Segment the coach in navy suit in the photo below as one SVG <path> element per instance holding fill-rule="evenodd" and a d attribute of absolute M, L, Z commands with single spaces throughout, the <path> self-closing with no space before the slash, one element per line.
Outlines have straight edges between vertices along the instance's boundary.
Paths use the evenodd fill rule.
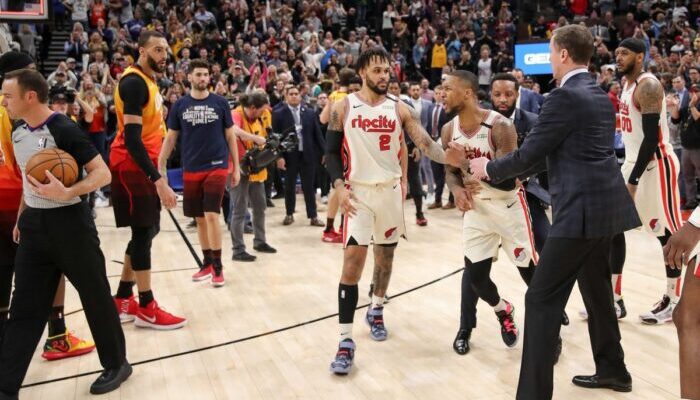
<path fill-rule="evenodd" d="M 298 87 L 289 85 L 285 90 L 285 102 L 279 104 L 273 109 L 272 118 L 272 128 L 274 132 L 283 132 L 293 128 L 299 137 L 299 147 L 284 154 L 285 166 L 285 200 L 286 216 L 283 223 L 288 225 L 294 222 L 293 215 L 295 211 L 296 199 L 296 177 L 301 174 L 301 182 L 306 208 L 307 215 L 312 226 L 326 226 L 317 218 L 314 181 L 317 167 L 320 163 L 325 147 L 325 142 L 321 132 L 319 121 L 315 111 L 301 104 L 301 99 Z"/>
<path fill-rule="evenodd" d="M 615 115 L 607 96 L 586 71 L 594 48 L 592 35 L 584 26 L 570 25 L 556 29 L 550 43 L 550 57 L 554 76 L 560 83 L 560 88 L 552 91 L 545 101 L 537 122 L 519 149 L 500 159 L 492 161 L 482 158 L 472 159 L 469 166 L 476 177 L 483 177 L 497 183 L 510 178 L 530 174 L 542 160 L 546 158 L 553 212 L 553 223 L 536 271 L 525 297 L 525 336 L 517 399 L 551 399 L 553 387 L 553 365 L 560 327 L 560 319 L 574 284 L 577 279 L 588 314 L 588 327 L 596 370 L 593 376 L 575 376 L 572 383 L 587 388 L 608 388 L 620 391 L 631 391 L 632 380 L 625 366 L 620 334 L 613 305 L 609 258 L 611 236 L 641 226 L 637 212 L 620 173 L 613 150 Z"/>

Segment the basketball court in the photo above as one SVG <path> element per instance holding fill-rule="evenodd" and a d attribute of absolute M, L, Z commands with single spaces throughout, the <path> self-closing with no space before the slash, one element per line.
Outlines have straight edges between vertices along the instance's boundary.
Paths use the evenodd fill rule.
<path fill-rule="evenodd" d="M 328 369 L 338 344 L 337 294 L 342 258 L 342 246 L 320 242 L 322 228 L 311 227 L 298 211 L 296 224 L 283 228 L 284 202 L 276 199 L 275 208 L 267 209 L 267 239 L 279 252 L 271 255 L 253 252 L 251 235 L 246 235 L 246 244 L 258 260 L 252 263 L 231 262 L 230 236 L 224 226 L 224 288 L 215 288 L 207 281 L 197 283 L 190 280 L 198 266 L 166 211 L 161 211 L 162 229 L 153 244 L 153 292 L 172 311 L 189 319 L 186 328 L 160 332 L 124 323 L 128 357 L 135 373 L 117 390 L 101 397 L 112 399 L 269 399 L 290 398 L 313 399 L 514 399 L 522 349 L 522 335 L 516 348 L 507 349 L 501 340 L 498 322 L 491 308 L 483 301 L 478 303 L 479 326 L 472 332 L 470 353 L 460 357 L 451 348 L 458 327 L 462 259 L 461 213 L 455 209 L 425 212 L 430 224 L 422 228 L 415 225 L 413 202 L 405 202 L 409 242 L 401 241 L 397 250 L 385 314 L 389 338 L 384 342 L 371 341 L 363 317 L 369 300 L 367 293 L 373 271 L 370 256 L 360 286 L 360 309 L 356 312 L 354 336 L 358 348 L 352 373 L 346 377 L 332 375 Z M 679 397 L 678 342 L 674 325 L 646 326 L 640 323 L 637 315 L 650 310 L 666 287 L 660 247 L 656 239 L 638 230 L 627 233 L 627 256 L 623 286 L 628 315 L 620 324 L 627 366 L 633 378 L 633 392 L 629 394 L 581 389 L 570 383 L 574 375 L 595 373 L 586 324 L 577 314 L 584 307 L 576 287 L 566 308 L 572 324 L 562 328 L 563 352 L 555 368 L 554 399 L 671 399 Z M 96 353 L 55 362 L 44 361 L 37 349 L 20 395 L 25 400 L 101 398 L 88 393 L 90 384 L 102 370 Z M 118 283 L 123 253 L 130 236 L 127 230 L 116 230 L 111 208 L 98 209 L 97 224 L 112 288 Z M 517 326 L 523 331 L 525 286 L 515 268 L 503 253 L 491 272 L 502 296 L 515 305 Z M 91 337 L 76 291 L 67 284 L 66 325 L 82 338 Z M 180 202 L 174 213 L 199 255 L 196 229 L 187 229 Z M 325 216 L 325 207 L 320 207 L 320 217 Z"/>

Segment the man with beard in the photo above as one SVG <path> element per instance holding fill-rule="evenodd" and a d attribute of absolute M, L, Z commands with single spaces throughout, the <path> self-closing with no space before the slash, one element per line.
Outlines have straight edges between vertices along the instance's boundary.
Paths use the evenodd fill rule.
<path fill-rule="evenodd" d="M 678 177 L 680 166 L 671 144 L 667 122 L 663 86 L 655 76 L 643 70 L 645 47 L 643 40 L 633 38 L 626 38 L 615 51 L 616 57 L 617 69 L 625 78 L 626 82 L 620 98 L 620 121 L 626 153 L 626 159 L 621 169 L 629 191 L 634 201 L 645 230 L 656 237 L 663 246 L 682 225 L 679 203 Z M 661 324 L 672 321 L 673 311 L 678 302 L 680 294 L 681 269 L 666 265 L 667 291 L 650 312 L 640 315 L 641 321 L 646 324 Z M 613 243 L 612 272 L 612 283 L 618 318 L 623 317 L 624 305 L 621 294 L 621 275 L 625 259 L 625 247 L 624 234 L 619 234 Z"/>
<path fill-rule="evenodd" d="M 145 31 L 140 35 L 138 43 L 139 57 L 135 65 L 125 69 L 115 94 L 115 104 L 118 123 L 118 131 L 111 148 L 110 158 L 112 177 L 112 200 L 117 227 L 130 227 L 132 235 L 126 250 L 121 278 L 115 298 L 115 304 L 122 322 L 135 321 L 136 326 L 164 330 L 180 328 L 186 324 L 186 319 L 175 316 L 161 309 L 155 300 L 151 288 L 151 251 L 152 241 L 159 231 L 161 201 L 168 210 L 176 206 L 176 196 L 164 177 L 160 175 L 156 167 L 165 131 L 163 116 L 163 103 L 155 78 L 156 73 L 164 73 L 166 66 L 168 43 L 161 33 L 154 31 Z M 131 289 L 135 281 L 140 295 L 137 302 Z"/>
<path fill-rule="evenodd" d="M 166 164 L 181 134 L 181 150 L 184 173 L 184 213 L 186 217 L 196 218 L 198 235 L 203 254 L 204 263 L 200 270 L 192 276 L 193 281 L 201 281 L 211 277 L 212 286 L 219 287 L 224 285 L 223 266 L 221 260 L 222 243 L 219 214 L 228 176 L 232 173 L 231 185 L 236 186 L 240 179 L 240 173 L 236 137 L 228 101 L 221 96 L 209 92 L 208 87 L 210 82 L 209 65 L 207 61 L 196 59 L 189 64 L 188 78 L 192 86 L 190 93 L 177 101 L 168 115 L 168 135 L 165 141 L 158 160 L 159 170 L 163 176 L 167 176 Z M 233 161 L 232 168 L 229 167 L 229 154 Z"/>
<path fill-rule="evenodd" d="M 380 49 L 369 49 L 358 58 L 357 67 L 363 82 L 361 90 L 332 105 L 331 116 L 327 134 L 327 166 L 345 218 L 343 234 L 344 256 L 343 269 L 338 290 L 340 333 L 340 345 L 330 369 L 334 373 L 344 375 L 350 372 L 354 360 L 355 344 L 352 338 L 353 319 L 358 300 L 358 283 L 363 270 L 369 244 L 373 242 L 375 265 L 379 270 L 366 320 L 370 327 L 370 338 L 379 341 L 387 340 L 387 332 L 383 320 L 383 303 L 393 262 L 393 255 L 399 239 L 405 232 L 403 213 L 403 195 L 406 182 L 401 182 L 403 173 L 400 160 L 404 142 L 402 132 L 411 137 L 416 146 L 430 158 L 438 162 L 459 165 L 466 164 L 465 152 L 452 150 L 447 155 L 422 127 L 419 114 L 409 106 L 386 94 L 391 70 L 388 53 Z"/>
<path fill-rule="evenodd" d="M 456 205 L 465 213 L 463 219 L 463 242 L 465 267 L 462 284 L 460 328 L 453 344 L 454 350 L 459 354 L 466 354 L 469 350 L 470 331 L 476 326 L 476 304 L 479 298 L 483 299 L 493 308 L 501 327 L 502 341 L 509 347 L 515 346 L 519 337 L 519 331 L 514 320 L 514 306 L 501 297 L 495 284 L 490 277 L 491 267 L 501 245 L 527 284 L 531 280 L 537 259 L 527 202 L 515 179 L 511 179 L 497 185 L 480 182 L 460 169 L 447 167 L 446 181 L 455 198 Z M 472 73 L 461 69 L 451 73 L 443 83 L 446 112 L 456 114 L 455 118 L 444 126 L 441 132 L 443 147 L 447 148 L 451 141 L 468 147 L 471 157 L 500 158 L 517 149 L 517 134 L 512 121 L 499 113 L 479 107 L 477 94 L 479 90 L 478 78 Z M 473 196 L 473 201 L 469 201 L 470 192 Z"/>

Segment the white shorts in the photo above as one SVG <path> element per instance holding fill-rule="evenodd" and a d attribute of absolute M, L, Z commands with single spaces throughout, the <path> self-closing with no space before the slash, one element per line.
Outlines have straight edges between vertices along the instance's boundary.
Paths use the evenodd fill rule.
<path fill-rule="evenodd" d="M 682 221 L 680 209 L 680 198 L 678 186 L 679 163 L 674 153 L 669 153 L 665 158 L 649 162 L 639 181 L 635 197 L 635 203 L 639 216 L 646 231 L 656 236 L 664 236 L 666 229 L 674 234 L 682 225 Z M 626 161 L 621 169 L 625 182 L 627 182 L 634 166 L 633 162 Z"/>
<path fill-rule="evenodd" d="M 534 246 L 534 239 L 529 210 L 525 196 L 522 190 L 517 192 L 517 197 L 509 199 L 475 200 L 473 209 L 464 214 L 463 223 L 463 236 L 464 254 L 472 263 L 477 262 L 490 258 L 496 258 L 500 245 L 514 264 L 519 267 L 527 267 L 532 259 L 536 265 L 538 256 Z"/>
<path fill-rule="evenodd" d="M 348 185 L 349 189 L 354 196 L 353 204 L 358 212 L 352 217 L 345 215 L 343 231 L 343 244 L 345 248 L 352 237 L 357 245 L 367 246 L 372 243 L 377 244 L 396 244 L 401 236 L 405 236 L 406 229 L 404 219 L 403 205 L 404 201 L 401 188 L 400 180 L 374 185 L 368 185 L 352 184 Z"/>

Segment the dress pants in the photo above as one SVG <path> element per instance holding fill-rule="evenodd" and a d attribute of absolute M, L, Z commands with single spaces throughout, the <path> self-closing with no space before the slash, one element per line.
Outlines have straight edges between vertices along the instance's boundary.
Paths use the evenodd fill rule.
<path fill-rule="evenodd" d="M 286 171 L 285 172 L 285 199 L 286 215 L 293 215 L 295 211 L 296 201 L 296 177 L 301 175 L 301 183 L 305 201 L 307 218 L 311 219 L 317 217 L 314 180 L 316 175 L 316 162 L 307 162 L 304 158 L 304 153 L 295 150 L 284 154 Z"/>
<path fill-rule="evenodd" d="M 442 203 L 442 197 L 446 182 L 445 181 L 445 169 L 443 164 L 437 163 L 431 160 L 431 167 L 432 167 L 435 184 L 435 201 Z M 453 202 L 453 197 L 452 193 L 449 193 L 449 201 Z"/>
<path fill-rule="evenodd" d="M 540 256 L 538 267 L 525 296 L 525 320 L 524 345 L 517 396 L 518 400 L 544 400 L 552 398 L 554 358 L 561 326 L 561 317 L 574 284 L 577 279 L 588 315 L 588 328 L 596 369 L 595 373 L 603 377 L 621 376 L 626 372 L 623 350 L 620 343 L 621 338 L 613 303 L 613 294 L 610 279 L 610 236 L 594 239 L 549 237 Z"/>
<path fill-rule="evenodd" d="M 19 219 L 20 240 L 15 263 L 15 289 L 11 304 L 10 315 L 5 327 L 5 332 L 0 349 L 0 391 L 9 394 L 16 394 L 19 390 L 29 366 L 31 359 L 46 325 L 61 274 L 65 275 L 78 292 L 97 350 L 101 365 L 106 369 L 118 368 L 126 361 L 125 340 L 106 275 L 104 255 L 101 250 L 96 228 L 87 204 L 82 202 L 74 205 L 50 209 L 25 208 Z"/>
<path fill-rule="evenodd" d="M 265 214 L 266 206 L 265 187 L 263 182 L 250 182 L 249 177 L 242 175 L 239 184 L 230 190 L 230 200 L 232 204 L 232 208 L 230 228 L 233 246 L 233 255 L 241 254 L 246 251 L 246 248 L 243 235 L 244 227 L 248 204 L 253 210 L 254 246 L 266 243 L 265 232 Z"/>

